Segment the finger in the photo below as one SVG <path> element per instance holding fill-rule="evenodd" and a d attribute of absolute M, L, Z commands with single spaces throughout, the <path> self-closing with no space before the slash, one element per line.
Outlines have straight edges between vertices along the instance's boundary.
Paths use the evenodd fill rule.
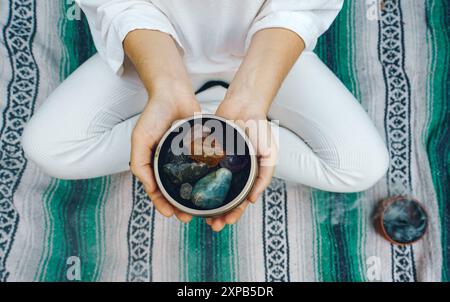
<path fill-rule="evenodd" d="M 277 162 L 278 156 L 278 149 L 276 141 L 276 136 L 272 133 L 271 126 L 267 123 L 260 127 L 259 126 L 260 131 L 258 132 L 257 153 L 260 156 L 259 161 L 260 166 L 268 166 L 275 167 Z"/>
<path fill-rule="evenodd" d="M 256 120 L 252 123 L 249 123 L 246 129 L 247 134 L 255 149 L 251 151 L 257 153 L 258 159 L 259 169 L 257 178 L 248 197 L 250 202 L 255 203 L 259 196 L 270 183 L 275 169 L 277 154 L 277 149 L 274 135 L 272 133 L 271 127 L 267 121 L 268 120 Z"/>
<path fill-rule="evenodd" d="M 175 212 L 174 208 L 163 196 L 160 191 L 155 191 L 157 192 L 149 193 L 147 192 L 149 195 L 152 202 L 157 210 L 164 216 L 169 217 L 173 216 Z"/>
<path fill-rule="evenodd" d="M 174 209 L 174 212 L 176 216 L 180 221 L 184 223 L 188 223 L 192 220 L 192 216 L 177 209 Z"/>
<path fill-rule="evenodd" d="M 225 222 L 223 218 L 222 217 L 218 217 L 213 219 L 211 227 L 214 232 L 220 232 L 225 226 Z"/>
<path fill-rule="evenodd" d="M 141 135 L 133 134 L 132 138 L 132 142 L 130 164 L 130 168 L 133 174 L 148 188 L 150 192 L 154 192 L 157 188 L 156 184 L 151 167 L 151 163 L 152 149 L 155 143 L 155 142 L 151 137 L 147 135 L 145 136 Z"/>
<path fill-rule="evenodd" d="M 247 200 L 246 199 L 243 203 L 234 209 L 229 213 L 225 216 L 225 223 L 228 224 L 235 224 L 240 218 L 243 214 L 245 210 L 249 204 L 249 201 Z"/>
<path fill-rule="evenodd" d="M 259 197 L 263 192 L 269 185 L 272 179 L 275 168 L 274 166 L 260 166 L 258 173 L 258 176 L 253 187 L 248 196 L 248 200 L 253 203 L 255 203 Z"/>
<path fill-rule="evenodd" d="M 207 224 L 210 226 L 211 226 L 212 222 L 212 218 L 207 218 L 205 219 Z"/>

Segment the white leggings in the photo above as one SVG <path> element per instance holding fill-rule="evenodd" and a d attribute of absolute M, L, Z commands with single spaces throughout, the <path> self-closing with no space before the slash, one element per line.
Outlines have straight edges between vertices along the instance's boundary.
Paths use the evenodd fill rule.
<path fill-rule="evenodd" d="M 385 173 L 388 167 L 389 157 L 385 144 L 367 114 L 353 96 L 330 70 L 312 53 L 303 53 L 289 74 L 272 105 L 269 114 L 270 119 L 279 120 L 282 127 L 279 131 L 279 159 L 274 176 L 290 181 L 333 192 L 353 192 L 365 190 L 375 184 Z M 95 55 L 85 63 L 60 85 L 34 115 L 25 129 L 22 144 L 27 157 L 52 176 L 65 179 L 80 179 L 97 177 L 129 170 L 128 166 L 131 144 L 131 134 L 137 120 L 147 101 L 147 93 L 134 69 L 128 65 L 122 77 L 115 76 L 99 56 Z M 213 113 L 225 94 L 225 88 L 215 87 L 200 93 L 198 98 L 204 112 Z M 193 86 L 196 90 L 209 80 L 231 81 L 235 72 L 190 75 Z"/>

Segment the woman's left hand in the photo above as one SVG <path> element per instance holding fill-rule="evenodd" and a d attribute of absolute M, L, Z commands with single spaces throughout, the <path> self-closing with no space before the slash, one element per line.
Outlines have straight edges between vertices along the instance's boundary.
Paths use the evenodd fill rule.
<path fill-rule="evenodd" d="M 247 130 L 246 123 L 257 122 L 257 131 L 251 131 L 247 133 L 256 150 L 259 160 L 259 168 L 257 180 L 246 200 L 238 207 L 223 216 L 206 220 L 215 232 L 222 230 L 226 224 L 233 224 L 237 222 L 248 205 L 255 202 L 259 196 L 270 183 L 275 167 L 277 155 L 277 145 L 272 135 L 270 126 L 267 120 L 267 113 L 282 83 L 293 65 L 305 47 L 302 38 L 290 30 L 281 28 L 267 28 L 259 31 L 253 35 L 248 51 L 242 63 L 228 89 L 225 99 L 216 111 L 217 115 L 236 122 L 240 126 Z"/>
<path fill-rule="evenodd" d="M 258 159 L 258 176 L 252 189 L 244 202 L 230 212 L 218 217 L 208 218 L 206 221 L 214 231 L 219 232 L 228 224 L 235 224 L 240 218 L 250 203 L 255 203 L 261 194 L 271 182 L 275 167 L 277 155 L 277 149 L 266 114 L 257 103 L 250 103 L 240 100 L 225 99 L 217 109 L 216 115 L 222 117 L 235 123 L 246 132 L 255 149 Z"/>

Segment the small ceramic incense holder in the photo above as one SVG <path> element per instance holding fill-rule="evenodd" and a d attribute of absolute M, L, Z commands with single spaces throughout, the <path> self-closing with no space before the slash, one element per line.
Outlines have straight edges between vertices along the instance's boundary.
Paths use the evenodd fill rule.
<path fill-rule="evenodd" d="M 380 234 L 386 239 L 392 243 L 398 245 L 409 245 L 421 239 L 426 233 L 428 226 L 428 216 L 422 205 L 415 199 L 405 196 L 395 196 L 381 201 L 378 206 L 374 217 L 375 227 Z"/>

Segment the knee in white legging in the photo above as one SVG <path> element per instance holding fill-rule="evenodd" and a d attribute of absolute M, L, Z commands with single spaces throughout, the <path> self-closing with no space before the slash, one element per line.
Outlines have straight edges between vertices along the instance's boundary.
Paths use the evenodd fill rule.
<path fill-rule="evenodd" d="M 387 149 L 381 139 L 376 136 L 363 142 L 344 145 L 337 148 L 333 146 L 324 147 L 321 152 L 318 150 L 314 151 L 293 133 L 286 129 L 280 128 L 280 153 L 277 168 L 276 166 L 275 176 L 295 183 L 304 184 L 319 189 L 327 191 L 345 193 L 365 191 L 378 182 L 385 174 L 389 166 L 389 155 Z"/>
<path fill-rule="evenodd" d="M 384 145 L 378 147 L 375 149 L 369 149 L 358 151 L 361 153 L 353 152 L 347 156 L 354 157 L 355 161 L 350 167 L 340 168 L 332 168 L 330 173 L 335 175 L 340 184 L 338 192 L 347 193 L 364 191 L 374 186 L 379 181 L 382 179 L 389 167 L 389 154 Z M 346 156 L 344 153 L 340 155 Z"/>
<path fill-rule="evenodd" d="M 316 188 L 327 191 L 342 193 L 349 193 L 365 191 L 375 185 L 385 174 L 389 166 L 389 157 L 386 148 L 377 148 L 377 150 L 362 150 L 358 152 L 353 151 L 346 154 L 342 152 L 338 155 L 344 157 L 350 157 L 354 159 L 350 164 L 338 165 L 325 159 L 318 159 L 313 165 L 315 166 L 314 171 L 315 177 L 310 178 L 312 181 L 311 185 Z"/>
<path fill-rule="evenodd" d="M 95 132 L 87 132 L 85 123 L 81 120 L 77 122 L 66 112 L 62 112 L 58 115 L 44 110 L 36 113 L 31 119 L 26 126 L 22 138 L 22 145 L 26 158 L 30 160 L 38 166 L 47 174 L 53 177 L 63 179 L 85 179 L 99 176 L 96 172 L 95 166 L 97 161 L 92 155 L 93 151 L 104 152 L 105 156 L 114 151 L 108 151 L 108 136 L 106 132 L 97 131 Z"/>
<path fill-rule="evenodd" d="M 61 151 L 61 148 L 64 143 L 56 137 L 52 130 L 53 127 L 48 127 L 48 124 L 52 121 L 43 121 L 38 117 L 33 117 L 26 126 L 22 138 L 22 145 L 26 158 L 30 160 L 34 163 L 47 174 L 53 177 L 63 179 L 77 179 L 79 172 L 76 164 L 69 161 L 70 157 L 64 156 Z"/>

